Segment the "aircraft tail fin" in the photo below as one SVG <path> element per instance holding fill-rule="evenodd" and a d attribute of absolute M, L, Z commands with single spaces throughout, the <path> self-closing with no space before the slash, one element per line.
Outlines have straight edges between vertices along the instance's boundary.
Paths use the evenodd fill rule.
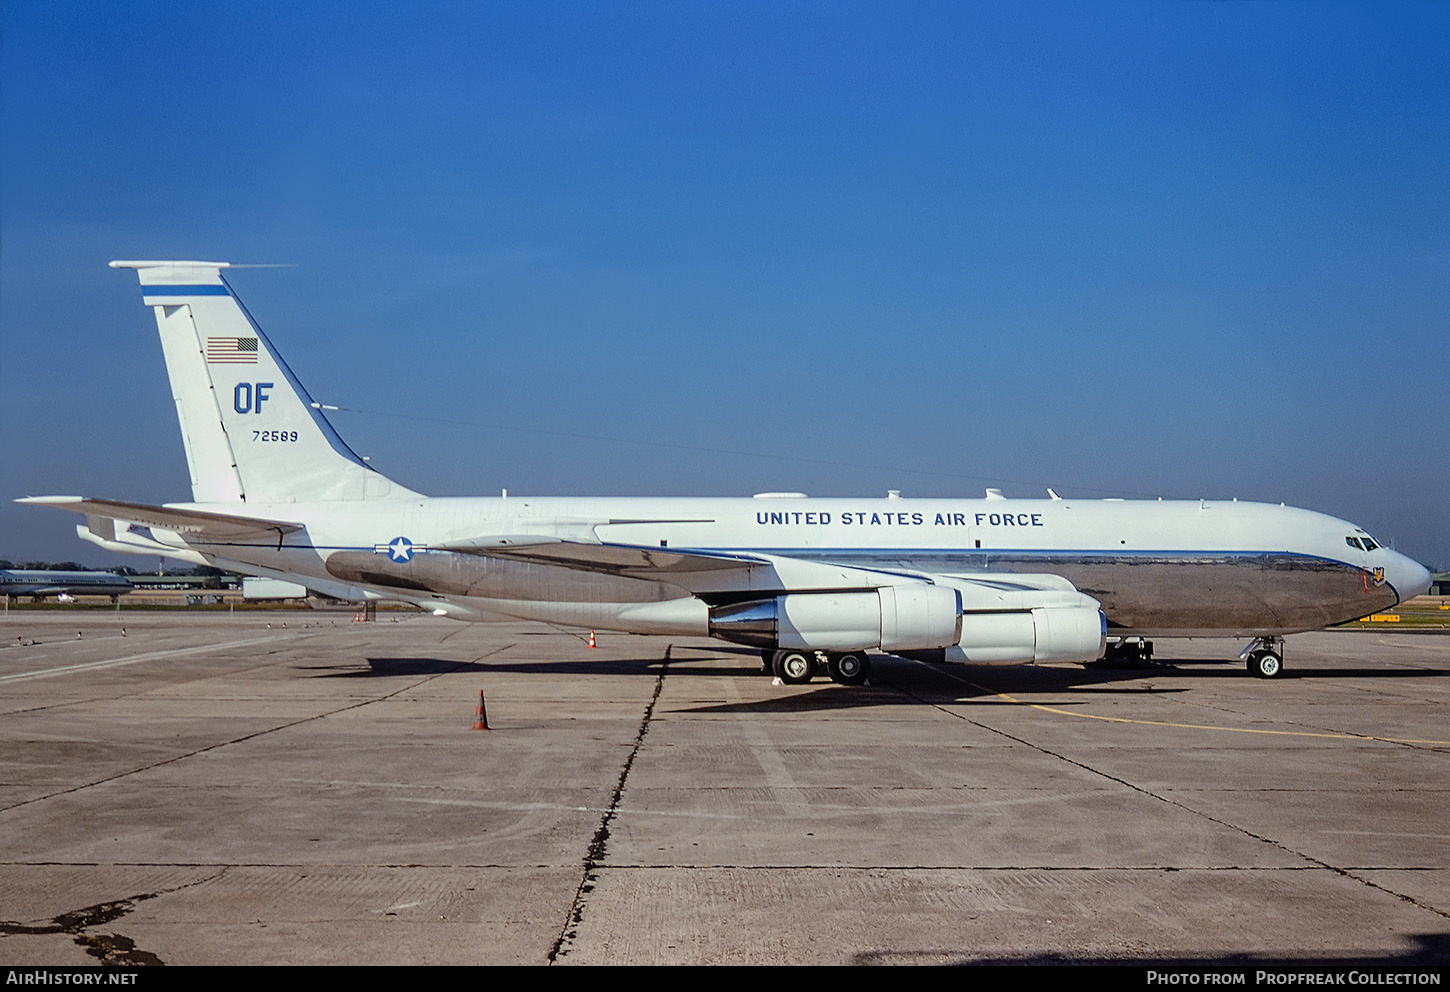
<path fill-rule="evenodd" d="M 222 273 L 230 263 L 197 261 L 112 261 L 111 268 L 135 269 L 140 279 L 144 304 L 154 309 L 192 479 L 193 498 L 198 502 L 290 502 L 312 500 L 393 498 L 418 496 L 372 469 L 346 445 L 233 292 Z"/>

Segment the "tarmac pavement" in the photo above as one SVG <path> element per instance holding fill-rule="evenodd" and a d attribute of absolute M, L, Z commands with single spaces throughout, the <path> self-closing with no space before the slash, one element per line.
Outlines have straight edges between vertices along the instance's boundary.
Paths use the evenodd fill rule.
<path fill-rule="evenodd" d="M 1450 636 L 1407 632 L 1325 632 L 1289 637 L 1282 678 L 1250 678 L 1230 641 L 1158 641 L 1159 666 L 1134 669 L 934 666 L 877 655 L 870 686 L 773 685 L 753 651 L 713 642 L 601 633 L 593 650 L 586 635 L 535 624 L 473 624 L 385 611 L 375 623 L 314 611 L 150 612 L 17 609 L 0 620 L 0 964 L 722 964 L 1152 962 L 1298 964 L 1351 961 L 1410 966 L 1450 964 Z M 491 730 L 473 730 L 481 689 Z"/>

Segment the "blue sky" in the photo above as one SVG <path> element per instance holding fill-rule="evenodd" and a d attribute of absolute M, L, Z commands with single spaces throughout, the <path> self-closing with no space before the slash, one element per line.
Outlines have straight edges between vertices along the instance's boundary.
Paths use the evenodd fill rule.
<path fill-rule="evenodd" d="M 71 515 L 11 505 L 16 495 L 70 493 L 159 501 L 189 498 L 185 465 L 154 328 L 130 274 L 104 268 L 110 258 L 202 258 L 292 266 L 234 272 L 232 283 L 317 399 L 340 406 L 338 430 L 382 471 L 428 494 L 748 494 L 755 491 L 974 496 L 990 485 L 1014 495 L 1229 497 L 1288 502 L 1348 518 L 1418 559 L 1449 568 L 1450 418 L 1450 5 L 1442 3 L 772 3 L 134 4 L 8 0 L 0 19 L 0 557 L 115 561 L 75 538 Z"/>

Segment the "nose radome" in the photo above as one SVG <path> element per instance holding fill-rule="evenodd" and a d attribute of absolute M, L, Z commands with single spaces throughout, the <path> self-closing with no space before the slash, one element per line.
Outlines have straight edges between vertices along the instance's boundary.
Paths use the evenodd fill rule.
<path fill-rule="evenodd" d="M 1391 552 L 1391 558 L 1386 571 L 1386 577 L 1394 587 L 1399 597 L 1399 601 L 1404 602 L 1429 591 L 1433 576 L 1427 568 L 1410 558 L 1396 552 Z"/>

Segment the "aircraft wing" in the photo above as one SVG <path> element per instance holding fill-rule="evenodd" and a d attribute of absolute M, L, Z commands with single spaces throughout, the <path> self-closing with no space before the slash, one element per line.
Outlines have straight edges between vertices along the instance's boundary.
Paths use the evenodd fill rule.
<path fill-rule="evenodd" d="M 759 592 L 771 594 L 788 589 L 868 589 L 887 584 L 934 584 L 930 576 L 880 572 L 875 570 L 759 553 L 670 548 L 590 541 L 546 535 L 499 535 L 433 545 L 432 549 L 550 565 L 578 570 L 667 583 L 710 601 L 712 594 Z"/>
<path fill-rule="evenodd" d="M 693 572 L 740 570 L 769 565 L 768 558 L 738 553 L 682 550 L 629 545 L 583 542 L 548 536 L 524 535 L 506 535 L 495 537 L 484 537 L 432 546 L 437 550 L 529 561 L 589 571 L 641 578 L 672 579 Z"/>
<path fill-rule="evenodd" d="M 300 523 L 198 510 L 74 496 L 23 497 L 15 502 L 55 507 L 84 514 L 92 521 L 121 521 L 172 531 L 187 537 L 195 537 L 208 542 L 230 543 L 263 537 L 280 539 L 285 534 L 302 530 L 305 526 Z"/>

